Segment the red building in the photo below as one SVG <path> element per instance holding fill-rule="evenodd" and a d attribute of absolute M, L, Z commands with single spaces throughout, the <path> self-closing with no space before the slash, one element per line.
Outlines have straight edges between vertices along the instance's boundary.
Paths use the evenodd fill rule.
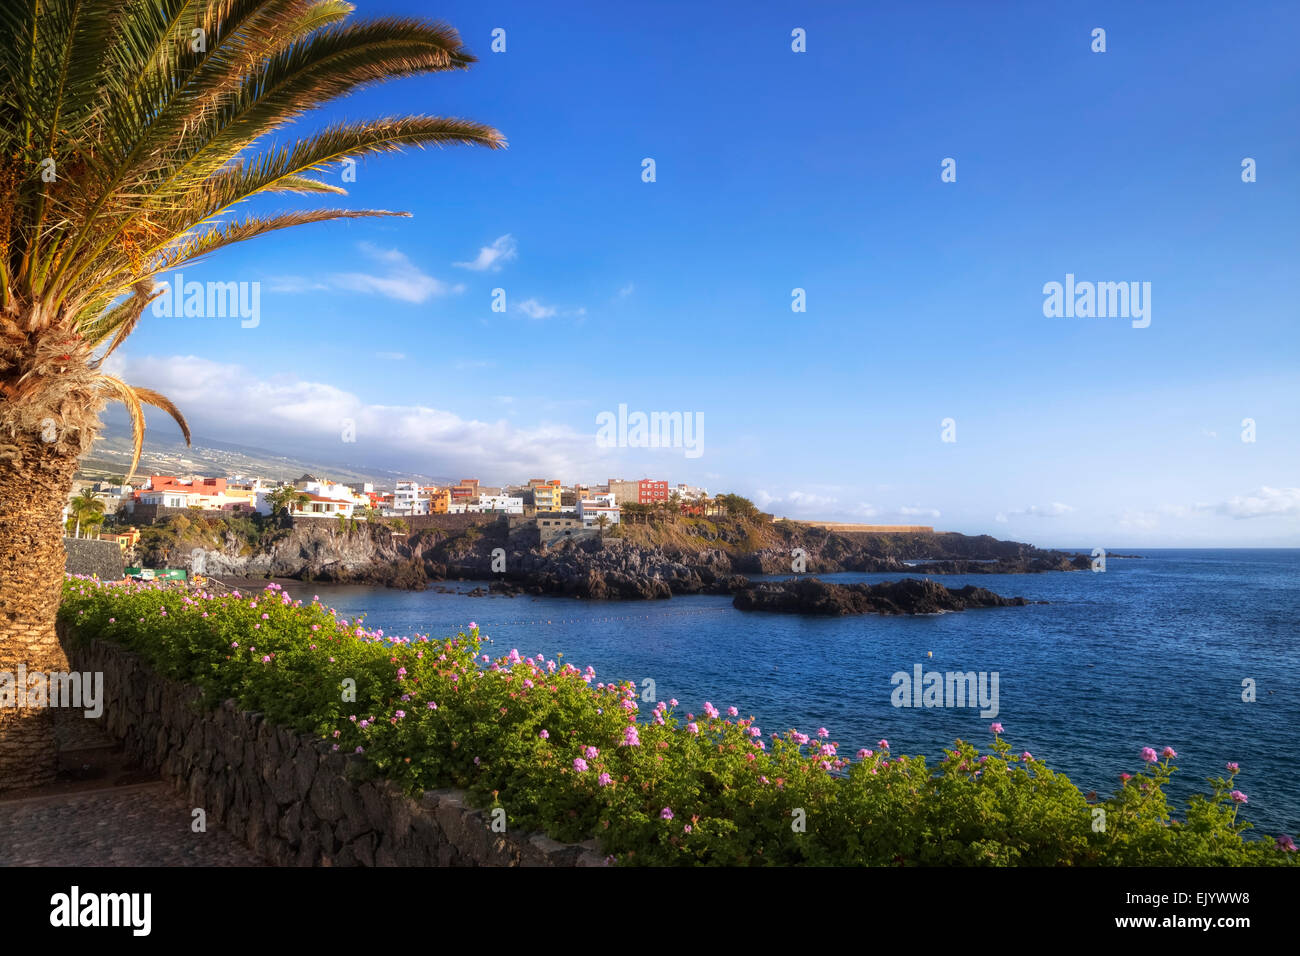
<path fill-rule="evenodd" d="M 667 501 L 669 497 L 668 481 L 655 481 L 647 479 L 643 479 L 638 482 L 638 500 L 640 504 L 651 504 L 661 501 Z"/>
<path fill-rule="evenodd" d="M 466 502 L 478 499 L 480 481 L 476 478 L 464 479 L 450 489 L 450 497 L 452 502 Z"/>

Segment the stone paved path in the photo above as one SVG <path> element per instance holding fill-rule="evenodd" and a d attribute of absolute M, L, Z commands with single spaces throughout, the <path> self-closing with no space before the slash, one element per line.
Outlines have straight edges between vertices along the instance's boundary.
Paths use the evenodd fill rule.
<path fill-rule="evenodd" d="M 160 781 L 129 786 L 61 793 L 0 802 L 0 866 L 264 866 L 268 864 L 221 827 L 209 820 L 206 833 L 191 832 L 191 807 Z"/>

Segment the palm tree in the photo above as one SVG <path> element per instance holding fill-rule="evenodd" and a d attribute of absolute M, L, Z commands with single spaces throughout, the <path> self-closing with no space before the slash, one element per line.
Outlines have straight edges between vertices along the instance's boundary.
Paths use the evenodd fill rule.
<path fill-rule="evenodd" d="M 102 493 L 87 489 L 69 501 L 69 520 L 75 522 L 74 536 L 80 538 L 81 524 L 102 524 L 104 520 L 103 513 L 106 504 L 99 499 Z M 93 520 L 97 517 L 98 521 Z"/>
<path fill-rule="evenodd" d="M 5 0 L 0 5 L 0 514 L 0 669 L 68 670 L 54 627 L 64 564 L 60 512 L 70 493 L 79 456 L 90 448 L 105 403 L 121 400 L 131 414 L 134 436 L 133 474 L 141 453 L 145 403 L 167 411 L 190 437 L 182 414 L 165 396 L 104 373 L 105 362 L 138 325 L 160 275 L 234 243 L 288 227 L 336 219 L 403 214 L 332 208 L 235 217 L 233 208 L 266 193 L 337 194 L 343 190 L 319 177 L 334 164 L 411 145 L 450 144 L 505 145 L 498 131 L 472 121 L 424 116 L 399 116 L 363 122 L 339 121 L 303 138 L 272 142 L 270 137 L 321 104 L 386 79 L 468 68 L 473 61 L 454 29 L 398 16 L 351 23 L 351 6 L 341 0 Z M 56 762 L 49 709 L 0 708 L 0 788 L 29 786 L 52 780 Z"/>

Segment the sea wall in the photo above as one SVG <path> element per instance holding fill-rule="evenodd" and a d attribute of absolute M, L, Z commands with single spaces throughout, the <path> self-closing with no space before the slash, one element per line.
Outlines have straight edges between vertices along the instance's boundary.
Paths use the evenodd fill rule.
<path fill-rule="evenodd" d="M 334 753 L 328 743 L 268 723 L 261 714 L 240 711 L 231 699 L 212 710 L 203 706 L 202 692 L 196 687 L 161 678 L 145 667 L 139 657 L 105 641 L 74 644 L 60 633 L 73 669 L 104 674 L 104 710 L 98 722 L 146 771 L 157 772 L 195 807 L 203 809 L 209 824 L 218 823 L 275 865 L 324 866 L 603 866 L 594 842 L 563 845 L 540 834 L 518 834 L 494 832 L 490 815 L 468 806 L 461 790 L 428 790 L 416 801 L 388 782 L 363 780 L 364 757 Z"/>
<path fill-rule="evenodd" d="M 124 558 L 120 546 L 114 541 L 105 541 L 87 538 L 73 538 L 65 537 L 63 541 L 66 553 L 65 569 L 67 573 L 82 575 L 96 575 L 102 580 L 121 580 L 124 572 Z"/>

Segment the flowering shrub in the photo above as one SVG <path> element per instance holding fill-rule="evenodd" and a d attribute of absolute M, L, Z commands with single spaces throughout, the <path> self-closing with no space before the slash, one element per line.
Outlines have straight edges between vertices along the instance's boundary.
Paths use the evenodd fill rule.
<path fill-rule="evenodd" d="M 1235 763 L 1206 796 L 1193 797 L 1182 820 L 1173 820 L 1162 789 L 1174 770 L 1172 749 L 1142 751 L 1142 766 L 1107 800 L 1090 803 L 1072 783 L 1026 752 L 1016 756 L 995 723 L 987 753 L 960 739 L 934 767 L 923 757 L 894 756 L 885 739 L 847 758 L 826 729 L 766 734 L 733 705 L 721 710 L 709 701 L 680 720 L 678 701 L 659 702 L 644 716 L 633 683 L 597 683 L 594 671 L 514 652 L 494 659 L 484 655 L 476 627 L 449 639 L 390 637 L 319 604 L 294 601 L 274 583 L 259 593 L 219 595 L 179 590 L 155 582 L 106 584 L 93 579 L 68 578 L 59 616 L 74 640 L 105 639 L 141 655 L 159 675 L 200 685 L 211 707 L 228 698 L 276 723 L 318 736 L 342 753 L 355 754 L 363 772 L 390 777 L 412 793 L 448 785 L 465 788 L 481 807 L 504 807 L 512 830 L 540 829 L 566 842 L 597 837 L 605 853 L 626 864 L 1013 865 L 1266 865 L 1298 862 L 1290 836 L 1268 841 L 1242 839 L 1249 824 L 1237 819 L 1248 798 L 1235 788 Z M 347 680 L 355 681 L 355 702 L 345 702 Z"/>

